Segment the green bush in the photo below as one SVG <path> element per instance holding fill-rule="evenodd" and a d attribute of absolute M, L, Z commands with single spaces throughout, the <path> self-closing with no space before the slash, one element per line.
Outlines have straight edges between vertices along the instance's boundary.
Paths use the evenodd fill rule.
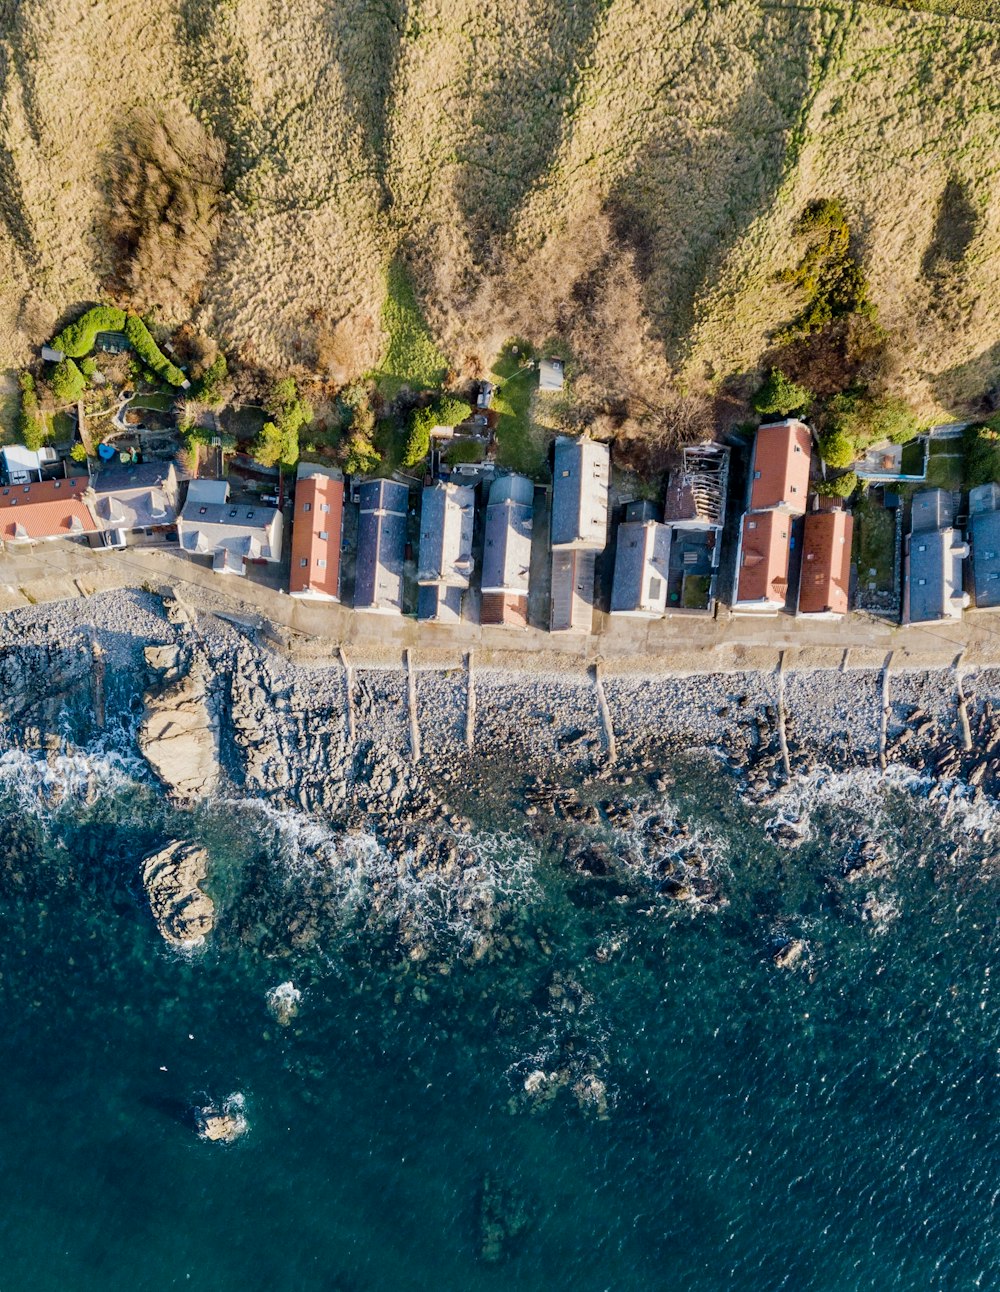
<path fill-rule="evenodd" d="M 360 432 L 353 432 L 348 440 L 343 464 L 345 473 L 351 475 L 371 475 L 377 471 L 381 463 L 381 457 L 369 438 Z"/>
<path fill-rule="evenodd" d="M 968 427 L 963 436 L 965 452 L 965 485 L 970 488 L 1000 480 L 1000 429 L 987 424 Z"/>
<path fill-rule="evenodd" d="M 832 401 L 829 409 L 838 427 L 863 447 L 886 441 L 898 444 L 906 443 L 920 433 L 923 427 L 905 400 L 896 396 L 873 397 L 862 394 L 842 396 Z"/>
<path fill-rule="evenodd" d="M 97 333 L 101 331 L 121 331 L 125 328 L 126 317 L 125 311 L 109 306 L 96 306 L 87 311 L 77 320 L 65 328 L 53 338 L 52 348 L 63 351 L 69 358 L 81 358 L 86 355 L 93 349 Z"/>
<path fill-rule="evenodd" d="M 228 374 L 228 365 L 224 354 L 220 351 L 213 362 L 202 375 L 196 386 L 196 395 L 199 400 L 210 407 L 219 408 L 224 404 L 226 396 L 225 385 Z"/>
<path fill-rule="evenodd" d="M 72 359 L 68 358 L 59 362 L 55 367 L 49 379 L 49 384 L 56 400 L 61 403 L 67 403 L 76 402 L 81 396 L 86 388 L 87 382 L 83 374 Z"/>
<path fill-rule="evenodd" d="M 857 489 L 860 479 L 854 471 L 848 471 L 834 478 L 817 482 L 814 488 L 814 492 L 819 495 L 844 499 L 849 498 Z"/>
<path fill-rule="evenodd" d="M 432 405 L 434 414 L 434 425 L 453 427 L 467 420 L 471 414 L 471 408 L 467 402 L 451 396 L 443 396 Z"/>
<path fill-rule="evenodd" d="M 850 466 L 858 456 L 854 441 L 841 430 L 834 429 L 824 433 L 819 439 L 819 449 L 820 455 L 825 463 L 834 468 L 844 468 Z"/>
<path fill-rule="evenodd" d="M 869 288 L 863 269 L 850 253 L 850 231 L 840 201 L 823 199 L 810 205 L 800 218 L 795 232 L 809 240 L 809 246 L 795 268 L 784 271 L 779 277 L 781 281 L 798 287 L 805 294 L 805 305 L 796 318 L 773 337 L 777 344 L 789 343 L 820 331 L 838 319 L 856 315 L 874 319 L 876 310 L 869 297 Z"/>
<path fill-rule="evenodd" d="M 430 429 L 438 424 L 433 408 L 417 409 L 413 415 L 402 462 L 404 467 L 412 467 L 418 464 L 427 456 L 430 446 Z"/>
<path fill-rule="evenodd" d="M 161 379 L 176 387 L 183 386 L 186 379 L 185 374 L 164 356 L 145 324 L 137 315 L 129 314 L 124 320 L 124 332 L 135 352 L 156 378 Z"/>
<path fill-rule="evenodd" d="M 794 382 L 781 369 L 772 369 L 755 396 L 753 402 L 754 409 L 761 416 L 776 414 L 784 416 L 794 412 L 804 411 L 810 404 L 812 400 L 811 392 L 806 388 Z"/>
<path fill-rule="evenodd" d="M 280 462 L 286 466 L 294 466 L 299 460 L 299 436 L 301 428 L 312 421 L 313 411 L 309 402 L 299 396 L 295 380 L 289 376 L 277 381 L 263 404 L 272 419 L 263 427 L 256 444 L 265 457 L 261 457 L 256 446 L 254 452 L 255 459 L 265 465 L 272 466 Z"/>
<path fill-rule="evenodd" d="M 81 464 L 87 461 L 87 452 L 82 443 L 78 442 L 73 444 L 70 454 L 73 461 Z"/>
<path fill-rule="evenodd" d="M 92 357 L 88 357 L 81 360 L 78 366 L 83 374 L 89 381 L 97 371 L 97 363 Z"/>
<path fill-rule="evenodd" d="M 21 394 L 21 405 L 17 422 L 17 431 L 24 445 L 35 452 L 40 448 L 44 440 L 44 431 L 39 415 L 39 405 L 34 378 L 30 372 L 24 370 L 19 376 L 19 386 Z"/>

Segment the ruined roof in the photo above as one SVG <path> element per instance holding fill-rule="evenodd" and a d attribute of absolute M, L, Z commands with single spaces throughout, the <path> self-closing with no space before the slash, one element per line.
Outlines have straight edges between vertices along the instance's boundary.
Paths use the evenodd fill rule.
<path fill-rule="evenodd" d="M 696 523 L 707 526 L 716 526 L 724 524 L 728 487 L 729 461 L 729 448 L 716 444 L 704 444 L 683 449 L 682 465 L 670 472 L 665 500 L 664 519 L 669 523 Z"/>
<path fill-rule="evenodd" d="M 344 481 L 324 474 L 315 474 L 298 480 L 295 491 L 289 590 L 292 595 L 311 595 L 333 599 L 339 598 Z"/>
<path fill-rule="evenodd" d="M 749 510 L 759 510 L 783 506 L 794 514 L 801 514 L 805 511 L 809 480 L 811 449 L 811 434 L 808 427 L 796 419 L 787 419 L 781 422 L 761 426 L 756 433 L 751 465 L 751 488 Z"/>
<path fill-rule="evenodd" d="M 0 539 L 13 542 L 49 539 L 98 532 L 101 525 L 83 499 L 87 484 L 86 476 L 77 478 L 6 486 L 0 489 Z"/>
<path fill-rule="evenodd" d="M 798 600 L 798 612 L 804 614 L 828 614 L 843 615 L 847 613 L 850 577 L 853 518 L 844 509 L 809 512 L 804 520 L 803 555 Z"/>
<path fill-rule="evenodd" d="M 534 486 L 523 476 L 511 475 L 498 478 L 491 486 L 486 516 L 482 577 L 483 591 L 528 592 L 532 535 Z"/>
<path fill-rule="evenodd" d="M 787 593 L 791 529 L 791 518 L 783 512 L 771 510 L 759 513 L 749 513 L 744 516 L 741 533 L 739 578 L 737 592 L 737 603 L 769 602 L 779 608 L 784 605 Z"/>
<path fill-rule="evenodd" d="M 608 507 L 608 490 L 610 470 L 610 451 L 607 445 L 587 439 L 577 439 L 561 436 L 555 441 L 551 533 L 552 547 L 576 547 L 602 551 L 607 541 Z"/>

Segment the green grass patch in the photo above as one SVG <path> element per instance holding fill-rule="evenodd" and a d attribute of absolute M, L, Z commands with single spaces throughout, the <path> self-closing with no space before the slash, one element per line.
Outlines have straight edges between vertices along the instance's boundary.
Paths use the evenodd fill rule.
<path fill-rule="evenodd" d="M 146 409 L 167 412 L 173 408 L 174 396 L 169 394 L 153 392 L 136 396 L 130 402 L 129 406 L 138 409 Z"/>
<path fill-rule="evenodd" d="M 498 447 L 497 458 L 499 464 L 536 479 L 544 476 L 549 435 L 533 423 L 531 415 L 532 399 L 538 387 L 537 372 L 529 365 L 533 359 L 531 349 L 518 340 L 505 345 L 493 367 L 492 374 L 498 381 L 492 407 L 499 416 L 496 431 Z"/>
<path fill-rule="evenodd" d="M 1000 21 L 996 6 L 996 0 L 875 0 L 875 3 L 884 7 L 910 11 L 919 11 L 993 22 Z"/>
<path fill-rule="evenodd" d="M 957 490 L 963 487 L 965 476 L 965 455 L 960 451 L 952 455 L 936 454 L 929 457 L 926 479 L 926 488 L 942 488 L 948 490 Z M 961 441 L 955 441 L 955 445 L 960 445 Z"/>
<path fill-rule="evenodd" d="M 895 542 L 895 515 L 875 501 L 870 495 L 866 495 L 854 509 L 855 528 L 854 557 L 857 565 L 859 582 L 864 588 L 873 582 L 879 591 L 892 591 L 894 582 Z"/>
<path fill-rule="evenodd" d="M 963 436 L 965 455 L 965 485 L 970 488 L 1000 480 L 1000 417 L 986 424 L 967 428 Z"/>
<path fill-rule="evenodd" d="M 406 453 L 409 435 L 406 423 L 401 419 L 394 417 L 387 417 L 378 420 L 373 440 L 374 447 L 382 459 L 376 474 L 386 479 L 402 468 Z"/>
<path fill-rule="evenodd" d="M 403 262 L 398 259 L 392 262 L 386 274 L 386 295 L 381 314 L 382 325 L 388 337 L 386 353 L 372 376 L 384 398 L 393 399 L 405 385 L 414 389 L 432 389 L 442 384 L 449 364 L 436 345 L 417 301 L 413 286 Z"/>
<path fill-rule="evenodd" d="M 683 608 L 695 610 L 708 608 L 711 585 L 711 577 L 706 575 L 689 575 L 684 580 L 681 604 Z"/>
<path fill-rule="evenodd" d="M 444 460 L 448 465 L 475 464 L 482 462 L 484 455 L 484 445 L 478 440 L 459 440 L 451 445 L 444 454 Z"/>

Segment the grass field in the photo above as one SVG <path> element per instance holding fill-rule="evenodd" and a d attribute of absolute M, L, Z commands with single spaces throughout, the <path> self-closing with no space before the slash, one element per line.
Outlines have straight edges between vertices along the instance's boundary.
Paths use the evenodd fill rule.
<path fill-rule="evenodd" d="M 498 451 L 497 459 L 500 464 L 536 479 L 544 478 L 546 470 L 546 457 L 550 436 L 533 421 L 532 410 L 538 387 L 537 370 L 527 365 L 522 346 L 520 354 L 513 354 L 509 345 L 504 347 L 494 364 L 491 374 L 498 383 L 492 407 L 499 413 L 497 428 Z"/>
<path fill-rule="evenodd" d="M 859 582 L 864 586 L 874 582 L 877 591 L 892 591 L 894 578 L 895 540 L 895 515 L 866 494 L 854 508 L 855 528 L 854 558 L 857 565 Z"/>
<path fill-rule="evenodd" d="M 726 377 L 754 372 L 771 331 L 795 312 L 778 274 L 796 260 L 792 229 L 805 204 L 821 196 L 841 199 L 900 363 L 894 378 L 928 416 L 972 401 L 995 382 L 1000 363 L 1000 322 L 990 303 L 1000 271 L 1000 107 L 991 70 L 1000 54 L 1000 25 L 988 0 L 857 3 L 847 0 L 552 0 L 403 5 L 397 0 L 183 0 L 40 0 L 1 6 L 0 128 L 0 367 L 25 362 L 76 306 L 101 299 L 110 280 L 123 279 L 108 175 L 125 171 L 137 185 L 135 243 L 162 253 L 146 261 L 165 322 L 185 311 L 250 367 L 352 378 L 377 369 L 383 390 L 432 385 L 445 367 L 464 377 L 484 374 L 505 337 L 557 338 L 578 361 L 577 400 L 586 419 L 621 401 L 629 418 L 658 423 L 658 394 L 674 376 L 687 389 L 714 391 Z M 66 68 L 87 68 L 87 112 L 67 112 Z M 531 449 L 516 409 L 505 437 L 515 458 Z M 157 144 L 157 118 L 184 147 Z"/>

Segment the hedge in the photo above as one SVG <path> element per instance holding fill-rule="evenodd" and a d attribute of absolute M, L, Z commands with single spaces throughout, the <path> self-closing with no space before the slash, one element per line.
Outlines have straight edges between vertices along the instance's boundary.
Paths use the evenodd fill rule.
<path fill-rule="evenodd" d="M 137 315 L 129 314 L 124 321 L 124 333 L 140 359 L 159 377 L 174 386 L 181 387 L 187 379 L 184 373 L 164 356 L 143 321 Z"/>
<path fill-rule="evenodd" d="M 125 311 L 109 306 L 96 306 L 86 312 L 77 320 L 65 328 L 53 338 L 52 348 L 63 351 L 69 358 L 82 358 L 92 350 L 95 343 L 97 333 L 101 331 L 122 331 L 126 323 Z"/>

